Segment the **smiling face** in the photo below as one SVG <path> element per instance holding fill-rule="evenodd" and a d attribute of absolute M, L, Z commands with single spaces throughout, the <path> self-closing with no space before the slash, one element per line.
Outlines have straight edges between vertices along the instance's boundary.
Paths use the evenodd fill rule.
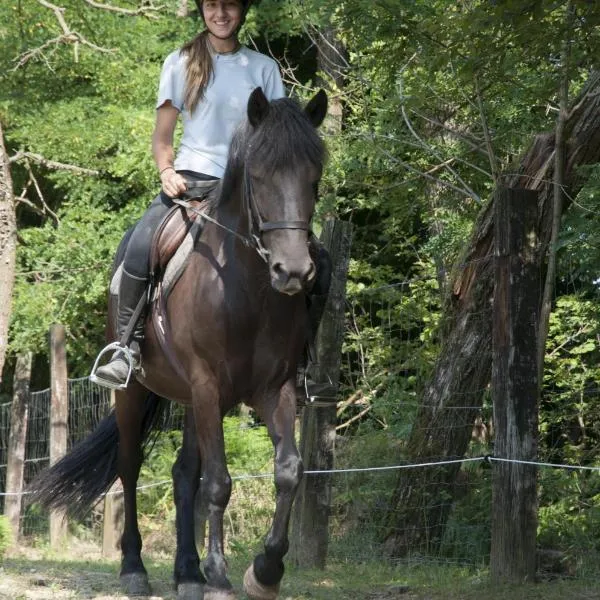
<path fill-rule="evenodd" d="M 241 0 L 204 0 L 202 4 L 202 9 L 203 17 L 209 32 L 209 36 L 214 48 L 219 52 L 224 52 L 232 50 L 237 43 L 236 33 L 242 21 L 243 11 L 243 6 Z"/>

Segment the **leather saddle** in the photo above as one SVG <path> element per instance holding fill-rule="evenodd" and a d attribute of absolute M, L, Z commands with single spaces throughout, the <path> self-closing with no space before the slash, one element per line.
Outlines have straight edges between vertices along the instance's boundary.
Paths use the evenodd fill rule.
<path fill-rule="evenodd" d="M 153 237 L 150 255 L 150 271 L 153 279 L 160 274 L 164 274 L 169 262 L 174 256 L 188 234 L 196 222 L 200 225 L 195 232 L 195 238 L 201 231 L 201 213 L 208 208 L 210 200 L 220 181 L 216 179 L 207 181 L 188 181 L 188 188 L 180 200 L 173 200 L 174 204 L 158 227 Z"/>
<path fill-rule="evenodd" d="M 173 200 L 174 204 L 158 227 L 153 237 L 150 255 L 150 268 L 152 289 L 150 314 L 159 343 L 170 364 L 182 379 L 187 382 L 187 376 L 173 349 L 173 341 L 168 322 L 166 308 L 166 299 L 184 270 L 198 238 L 202 231 L 203 224 L 202 213 L 209 210 L 212 196 L 218 185 L 220 180 L 188 182 L 188 189 L 181 200 Z"/>

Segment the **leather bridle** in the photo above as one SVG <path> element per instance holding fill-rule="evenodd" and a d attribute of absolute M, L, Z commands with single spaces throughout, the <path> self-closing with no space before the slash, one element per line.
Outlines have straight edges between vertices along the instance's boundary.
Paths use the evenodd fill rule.
<path fill-rule="evenodd" d="M 177 198 L 172 201 L 212 223 L 236 237 L 248 247 L 255 249 L 261 258 L 268 263 L 269 252 L 262 242 L 262 233 L 287 229 L 294 230 L 303 230 L 310 233 L 312 229 L 310 221 L 267 221 L 263 220 L 254 196 L 251 179 L 248 169 L 244 165 L 243 198 L 243 202 L 247 216 L 248 234 L 244 235 L 227 227 L 203 211 L 196 209 L 188 201 Z M 208 188 L 214 182 L 198 181 L 187 181 L 188 190 Z"/>
<path fill-rule="evenodd" d="M 262 242 L 262 233 L 286 229 L 293 230 L 303 230 L 311 233 L 311 225 L 310 221 L 264 221 L 261 215 L 254 196 L 251 179 L 247 167 L 244 167 L 244 178 L 243 199 L 248 217 L 248 230 L 252 245 L 267 263 L 269 252 L 264 246 Z"/>

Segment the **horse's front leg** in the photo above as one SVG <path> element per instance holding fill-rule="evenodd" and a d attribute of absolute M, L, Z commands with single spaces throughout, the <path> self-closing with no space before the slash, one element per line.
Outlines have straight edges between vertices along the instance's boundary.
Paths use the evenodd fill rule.
<path fill-rule="evenodd" d="M 185 413 L 182 447 L 172 470 L 175 503 L 176 507 L 176 524 L 177 546 L 174 570 L 174 579 L 177 590 L 177 600 L 197 600 L 202 598 L 204 579 L 200 570 L 200 561 L 195 542 L 194 514 L 195 508 L 195 497 L 199 486 L 200 470 L 201 463 L 194 424 L 192 410 L 188 408 Z"/>
<path fill-rule="evenodd" d="M 118 455 L 118 474 L 123 486 L 124 510 L 124 528 L 121 540 L 121 551 L 122 555 L 120 579 L 124 592 L 131 596 L 145 596 L 151 593 L 147 573 L 141 558 L 142 541 L 138 526 L 136 498 L 136 487 L 143 458 L 142 445 L 142 424 L 145 411 L 145 403 L 148 391 L 135 381 L 125 390 L 115 392 L 115 410 L 119 434 Z"/>
<path fill-rule="evenodd" d="M 264 553 L 258 555 L 244 576 L 244 590 L 251 600 L 275 600 L 284 571 L 283 559 L 289 548 L 288 532 L 292 506 L 303 471 L 302 461 L 295 442 L 294 430 L 295 425 L 296 402 L 294 381 L 290 380 L 285 384 L 280 393 L 255 404 L 255 408 L 267 426 L 275 451 L 275 471 L 276 505 L 272 526 L 265 539 Z"/>
<path fill-rule="evenodd" d="M 204 590 L 204 600 L 229 600 L 235 597 L 231 584 L 227 577 L 227 566 L 224 555 L 223 515 L 230 498 L 232 484 L 226 463 L 222 415 L 216 383 L 211 380 L 195 387 L 193 395 L 193 409 L 197 440 L 200 451 L 202 480 L 201 488 L 202 500 L 207 512 L 208 532 L 208 541 L 207 556 L 204 562 L 204 573 L 207 581 Z"/>

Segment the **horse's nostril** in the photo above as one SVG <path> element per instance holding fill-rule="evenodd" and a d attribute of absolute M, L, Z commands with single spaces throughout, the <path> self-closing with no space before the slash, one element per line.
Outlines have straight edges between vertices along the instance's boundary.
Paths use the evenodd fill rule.
<path fill-rule="evenodd" d="M 309 268 L 309 269 L 305 277 L 305 278 L 307 282 L 311 282 L 315 279 L 316 273 L 316 269 L 315 265 L 311 261 Z"/>
<path fill-rule="evenodd" d="M 274 263 L 271 268 L 272 268 L 273 273 L 279 276 L 283 274 L 284 273 L 284 269 L 283 268 L 282 263 L 278 262 L 279 263 Z"/>

